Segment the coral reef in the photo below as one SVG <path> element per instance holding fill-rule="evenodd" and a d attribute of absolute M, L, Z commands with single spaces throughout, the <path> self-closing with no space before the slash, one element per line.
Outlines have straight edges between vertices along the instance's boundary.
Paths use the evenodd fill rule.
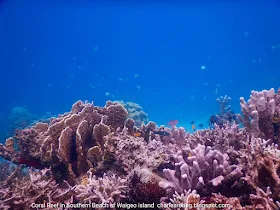
<path fill-rule="evenodd" d="M 9 136 L 13 135 L 15 130 L 18 129 L 22 129 L 30 125 L 34 119 L 34 116 L 26 109 L 22 107 L 13 107 L 8 117 L 8 134 Z"/>
<path fill-rule="evenodd" d="M 220 106 L 220 116 L 226 115 L 227 113 L 231 111 L 231 105 L 230 107 L 229 103 L 231 99 L 229 96 L 225 95 L 226 96 L 221 96 L 221 97 L 216 99 Z"/>
<path fill-rule="evenodd" d="M 259 137 L 272 140 L 276 144 L 280 145 L 280 88 L 279 88 L 277 94 L 273 88 L 269 90 L 264 90 L 259 92 L 257 91 L 252 91 L 249 99 L 247 103 L 243 97 L 240 98 L 240 103 L 242 110 L 243 116 L 239 116 L 240 119 L 244 126 L 250 133 L 256 137 Z"/>
<path fill-rule="evenodd" d="M 125 197 L 125 193 L 128 187 L 127 184 L 127 180 L 116 176 L 115 174 L 108 176 L 105 173 L 102 178 L 101 176 L 100 178 L 95 177 L 91 171 L 89 171 L 88 176 L 83 178 L 81 183 L 80 184 L 76 186 L 75 191 L 76 195 L 75 197 L 82 203 L 97 203 L 103 205 L 109 205 L 117 202 L 121 202 Z"/>
<path fill-rule="evenodd" d="M 107 103 L 106 107 L 102 108 L 96 107 L 90 103 L 84 103 L 79 101 L 73 105 L 71 112 L 60 116 L 51 120 L 50 124 L 42 123 L 38 123 L 33 127 L 17 131 L 14 139 L 10 139 L 6 142 L 6 146 L 0 144 L 0 154 L 7 159 L 19 164 L 23 160 L 28 163 L 32 163 L 32 166 L 45 167 L 51 167 L 51 170 L 56 171 L 58 167 L 60 172 L 56 175 L 56 179 L 67 176 L 66 180 L 71 179 L 87 172 L 87 170 L 97 164 L 87 159 L 87 154 L 92 152 L 92 147 L 99 147 L 102 151 L 104 143 L 102 135 L 105 135 L 103 126 L 108 130 L 114 131 L 119 127 L 123 127 L 128 112 L 120 105 L 111 103 Z M 11 145 L 17 143 L 19 149 L 15 151 Z"/>
<path fill-rule="evenodd" d="M 112 140 L 117 143 L 114 150 L 118 164 L 122 165 L 123 169 L 127 172 L 129 172 L 137 167 L 143 167 L 151 169 L 149 170 L 154 170 L 158 168 L 162 163 L 167 162 L 169 157 L 166 151 L 167 149 L 161 142 L 154 139 L 147 143 L 142 137 L 136 137 L 128 135 L 126 129 L 119 134 L 112 137 Z"/>
<path fill-rule="evenodd" d="M 135 125 L 139 127 L 140 126 L 143 124 L 147 124 L 149 122 L 148 115 L 139 104 L 133 102 L 115 101 L 116 102 L 122 105 L 128 112 L 128 117 L 134 120 L 135 121 Z"/>
<path fill-rule="evenodd" d="M 159 184 L 162 188 L 166 189 L 169 198 L 176 192 L 181 194 L 185 191 L 192 189 L 196 190 L 202 194 L 214 191 L 214 187 L 216 187 L 225 183 L 234 182 L 243 176 L 242 168 L 236 165 L 230 165 L 228 155 L 224 154 L 217 150 L 212 149 L 209 145 L 207 148 L 203 145 L 199 144 L 196 148 L 192 149 L 187 147 L 182 150 L 175 158 L 175 170 L 168 169 L 164 169 L 164 174 L 167 180 L 159 182 Z"/>
<path fill-rule="evenodd" d="M 211 123 L 215 123 L 221 127 L 228 123 L 239 123 L 238 116 L 238 115 L 233 112 L 229 103 L 230 103 L 231 99 L 229 96 L 225 95 L 218 98 L 216 100 L 219 104 L 220 108 L 220 112 L 216 115 L 212 115 L 210 118 L 210 125 L 211 127 Z M 212 126 L 213 128 L 213 125 Z"/>
<path fill-rule="evenodd" d="M 241 105 L 243 116 L 239 116 L 245 127 L 240 127 L 234 122 L 225 122 L 222 127 L 214 124 L 213 129 L 199 130 L 191 134 L 181 127 L 167 128 L 163 126 L 159 127 L 153 122 L 141 122 L 141 126 L 137 125 L 137 119 L 129 118 L 129 112 L 120 103 L 108 101 L 104 107 L 97 107 L 91 103 L 79 101 L 73 104 L 71 111 L 53 118 L 47 123 L 39 122 L 22 130 L 18 130 L 13 137 L 7 139 L 5 144 L 0 144 L 0 156 L 13 163 L 1 161 L 0 166 L 0 209 L 20 209 L 41 208 L 50 209 L 59 204 L 55 209 L 112 209 L 143 208 L 143 203 L 150 204 L 145 209 L 201 209 L 218 209 L 218 206 L 206 206 L 212 204 L 223 206 L 227 209 L 258 209 L 275 210 L 280 209 L 280 155 L 278 134 L 280 94 L 271 91 L 252 92 L 251 97 L 247 104 L 241 97 Z M 220 102 L 225 101 L 223 110 L 228 111 L 226 104 L 229 98 L 221 98 Z M 32 207 L 33 203 L 40 205 Z"/>
<path fill-rule="evenodd" d="M 61 185 L 65 186 L 59 186 L 52 177 L 49 169 L 44 169 L 40 171 L 34 171 L 30 170 L 27 176 L 19 179 L 16 171 L 10 175 L 4 183 L 2 183 L 0 194 L 0 205 L 1 209 L 16 209 L 14 210 L 30 209 L 32 204 L 40 204 L 44 205 L 44 203 L 70 202 L 71 202 L 74 187 L 72 187 L 65 181 Z"/>

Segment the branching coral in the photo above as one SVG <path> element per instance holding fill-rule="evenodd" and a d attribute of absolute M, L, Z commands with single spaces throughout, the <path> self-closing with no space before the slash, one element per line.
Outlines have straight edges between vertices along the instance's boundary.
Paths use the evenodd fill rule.
<path fill-rule="evenodd" d="M 230 165 L 228 161 L 229 159 L 228 155 L 212 149 L 211 147 L 207 147 L 199 144 L 195 149 L 187 148 L 183 149 L 176 158 L 175 170 L 167 169 L 164 170 L 166 181 L 159 182 L 159 185 L 163 188 L 167 190 L 169 198 L 173 195 L 175 191 L 182 194 L 184 190 L 195 189 L 202 193 L 209 192 L 212 187 L 216 187 L 226 182 L 232 182 L 238 180 L 243 174 L 240 167 L 236 165 Z"/>
<path fill-rule="evenodd" d="M 231 111 L 231 107 L 230 107 L 229 103 L 231 99 L 229 96 L 225 95 L 226 96 L 221 96 L 221 97 L 216 99 L 220 106 L 220 115 L 225 115 L 229 112 Z"/>
<path fill-rule="evenodd" d="M 215 130 L 200 130 L 189 136 L 187 140 L 191 147 L 192 148 L 194 148 L 198 144 L 202 144 L 206 146 L 209 146 L 222 152 L 226 152 L 227 150 L 231 149 L 231 147 L 237 151 L 246 147 L 246 141 L 248 137 L 248 133 L 247 133 L 242 129 L 239 128 L 237 124 L 231 124 L 233 125 L 226 124 L 223 129 L 217 126 L 216 126 Z"/>
<path fill-rule="evenodd" d="M 90 170 L 88 173 L 88 177 L 84 178 L 85 179 L 83 182 L 76 186 L 75 190 L 76 194 L 76 198 L 82 203 L 87 203 L 106 204 L 110 204 L 117 203 L 121 202 L 124 197 L 125 199 L 125 193 L 128 187 L 127 184 L 127 180 L 122 178 L 118 177 L 114 174 L 111 176 L 107 176 L 105 173 L 102 178 L 96 178 Z"/>
<path fill-rule="evenodd" d="M 269 90 L 264 90 L 259 92 L 257 91 L 252 91 L 249 99 L 247 104 L 242 96 L 240 99 L 240 104 L 242 109 L 243 117 L 239 116 L 243 124 L 250 133 L 256 137 L 260 137 L 273 140 L 274 143 L 280 144 L 280 88 L 276 94 L 273 88 Z"/>
<path fill-rule="evenodd" d="M 61 185 L 56 184 L 55 180 L 51 178 L 50 169 L 45 169 L 40 171 L 29 171 L 29 175 L 21 179 L 15 179 L 17 176 L 17 174 L 12 174 L 5 182 L 1 184 L 0 197 L 0 206 L 7 206 L 11 209 L 20 210 L 30 209 L 32 203 L 50 203 L 63 202 L 67 203 L 70 202 L 74 191 L 74 187 L 72 187 L 65 181 Z M 13 182 L 12 186 L 9 182 Z"/>
<path fill-rule="evenodd" d="M 246 183 L 251 190 L 251 196 L 255 197 L 258 196 L 264 199 L 266 198 L 267 202 L 275 205 L 273 202 L 274 201 L 280 202 L 280 159 L 275 157 L 271 154 L 263 154 L 265 155 L 257 154 L 246 167 L 246 177 L 242 178 Z"/>

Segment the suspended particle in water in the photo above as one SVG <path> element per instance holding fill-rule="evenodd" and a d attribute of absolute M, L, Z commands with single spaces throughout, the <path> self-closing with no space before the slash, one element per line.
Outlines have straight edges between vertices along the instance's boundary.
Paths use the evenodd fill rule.
<path fill-rule="evenodd" d="M 199 68 L 202 70 L 205 70 L 206 68 L 207 67 L 203 65 Z"/>

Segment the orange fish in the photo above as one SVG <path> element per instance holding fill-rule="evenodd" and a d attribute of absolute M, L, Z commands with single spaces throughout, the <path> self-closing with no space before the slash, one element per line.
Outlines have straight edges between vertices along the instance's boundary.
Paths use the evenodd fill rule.
<path fill-rule="evenodd" d="M 195 131 L 196 129 L 196 127 L 193 123 L 192 125 L 192 130 Z"/>
<path fill-rule="evenodd" d="M 134 134 L 135 137 L 140 137 L 141 135 L 141 133 L 139 132 L 137 132 L 135 133 Z"/>

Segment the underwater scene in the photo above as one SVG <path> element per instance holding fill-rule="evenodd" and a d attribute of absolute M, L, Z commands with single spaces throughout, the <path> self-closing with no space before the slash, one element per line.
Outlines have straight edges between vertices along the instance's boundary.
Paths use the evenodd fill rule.
<path fill-rule="evenodd" d="M 0 5 L 0 91 L 1 95 L 0 114 L 0 210 L 74 210 L 78 209 L 93 210 L 159 209 L 168 210 L 280 210 L 280 0 L 246 0 L 242 1 L 224 0 L 173 0 L 130 0 L 1 0 Z"/>

